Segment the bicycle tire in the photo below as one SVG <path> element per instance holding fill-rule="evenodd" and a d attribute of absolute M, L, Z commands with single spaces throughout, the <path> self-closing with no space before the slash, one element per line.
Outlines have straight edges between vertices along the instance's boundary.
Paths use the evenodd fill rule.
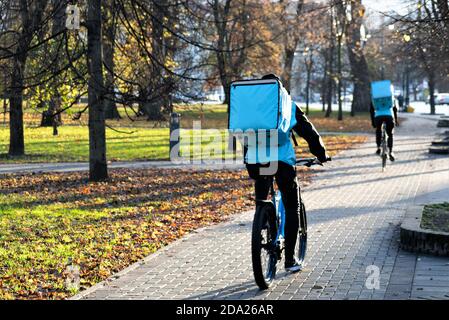
<path fill-rule="evenodd" d="M 255 281 L 259 288 L 262 290 L 268 289 L 274 280 L 276 273 L 276 266 L 278 258 L 276 254 L 276 246 L 274 242 L 276 238 L 277 229 L 275 215 L 275 207 L 270 203 L 267 204 L 257 205 L 252 227 L 252 235 L 251 248 L 253 272 Z M 266 258 L 266 269 L 264 271 L 262 254 L 266 251 L 267 256 Z M 265 233 L 266 241 L 264 241 L 263 234 L 265 229 Z"/>
<path fill-rule="evenodd" d="M 302 266 L 304 262 L 307 250 L 307 219 L 305 206 L 301 198 L 300 205 L 300 217 L 299 215 L 300 221 L 300 228 L 299 228 L 297 240 L 295 248 L 295 252 L 297 253 L 298 263 Z"/>
<path fill-rule="evenodd" d="M 387 158 L 387 139 L 385 123 L 382 126 L 382 156 L 381 154 L 382 162 L 382 171 L 384 172 L 386 168 Z"/>
<path fill-rule="evenodd" d="M 385 171 L 386 167 L 387 159 L 387 155 L 385 154 L 383 155 L 382 156 L 382 171 Z"/>

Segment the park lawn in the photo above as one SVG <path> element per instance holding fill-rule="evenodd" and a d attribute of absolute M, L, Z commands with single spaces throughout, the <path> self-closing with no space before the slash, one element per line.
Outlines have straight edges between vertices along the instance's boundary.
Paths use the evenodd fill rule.
<path fill-rule="evenodd" d="M 352 117 L 351 117 L 349 112 L 343 112 L 343 120 L 339 121 L 337 117 L 338 115 L 336 111 L 331 113 L 330 117 L 325 117 L 325 113 L 320 111 L 314 110 L 310 112 L 308 117 L 313 124 L 319 132 L 372 132 L 371 120 L 369 112 L 359 113 Z"/>
<path fill-rule="evenodd" d="M 179 104 L 174 106 L 174 111 L 181 114 L 181 128 L 189 129 L 193 127 L 195 121 L 197 126 L 200 120 L 201 129 L 226 129 L 228 122 L 227 105 L 219 104 Z M 352 118 L 348 112 L 343 112 L 343 120 L 338 122 L 337 115 L 337 110 L 333 111 L 327 119 L 325 113 L 319 110 L 310 110 L 308 117 L 319 131 L 354 132 L 366 132 L 371 130 L 371 122 L 369 112 L 358 113 Z M 149 121 L 144 117 L 136 117 L 130 109 L 119 106 L 118 109 L 121 119 L 119 120 L 107 120 L 108 125 L 119 129 L 123 127 L 142 128 L 149 128 L 168 127 L 168 121 Z M 62 114 L 62 118 L 64 125 L 76 125 L 87 126 L 88 121 L 87 112 L 84 112 L 79 120 L 73 120 L 73 116 L 79 111 L 85 108 L 84 104 L 74 106 Z M 24 112 L 24 120 L 25 126 L 30 126 L 34 127 L 39 126 L 41 119 L 41 111 L 27 109 Z M 2 118 L 0 118 L 0 126 L 8 127 L 9 115 L 4 113 Z M 305 110 L 304 106 L 300 104 L 303 110 Z"/>
<path fill-rule="evenodd" d="M 8 116 L 0 126 L 0 163 L 28 163 L 51 162 L 69 162 L 88 161 L 88 138 L 87 115 L 84 113 L 80 120 L 75 121 L 70 117 L 78 110 L 84 107 L 80 106 L 63 115 L 63 121 L 65 125 L 58 127 L 58 136 L 53 136 L 53 129 L 48 127 L 39 127 L 41 114 L 33 110 L 24 113 L 25 125 L 24 131 L 25 139 L 25 156 L 11 158 L 7 156 L 9 141 L 9 129 L 7 125 Z M 107 120 L 106 136 L 107 142 L 107 157 L 109 161 L 169 160 L 169 130 L 166 123 L 149 121 L 143 118 L 138 118 L 132 121 L 127 117 L 123 107 L 118 109 L 123 119 L 119 120 Z M 224 117 L 226 113 L 226 105 L 203 105 L 185 105 L 176 110 L 182 114 L 181 131 L 181 155 L 185 156 L 190 153 L 193 157 L 194 150 L 190 147 L 195 138 L 199 137 L 198 130 L 189 130 L 193 127 L 194 121 L 203 119 L 198 129 L 207 129 L 201 131 L 202 143 L 201 158 L 229 158 L 233 156 L 227 149 L 227 143 L 225 132 Z M 222 150 L 219 155 L 209 156 L 210 151 Z M 220 140 L 215 139 L 217 135 L 221 136 Z M 212 128 L 219 128 L 219 133 Z"/>
<path fill-rule="evenodd" d="M 89 148 L 88 143 L 88 128 L 84 126 L 69 125 L 71 126 L 60 126 L 58 136 L 52 136 L 52 128 L 44 127 L 25 127 L 25 156 L 11 158 L 7 156 L 9 141 L 9 130 L 5 127 L 0 127 L 0 163 L 30 163 L 53 162 L 81 162 L 88 161 Z M 141 127 L 131 128 L 122 127 L 115 130 L 106 127 L 107 149 L 107 157 L 110 161 L 169 160 L 169 128 L 145 128 Z M 200 157 L 204 159 L 228 159 L 232 157 L 232 153 L 228 149 L 226 129 L 217 130 L 211 129 L 198 130 L 188 129 L 181 129 L 181 156 Z M 201 151 L 193 150 L 193 142 L 201 136 Z M 334 144 L 336 138 L 327 135 L 322 137 L 327 146 L 330 141 Z M 306 149 L 306 142 L 300 138 L 300 149 Z M 339 136 L 339 141 L 343 141 L 350 136 Z M 356 136 L 350 139 L 360 139 Z"/>
<path fill-rule="evenodd" d="M 220 104 L 180 104 L 174 106 L 174 111 L 181 114 L 181 128 L 193 128 L 193 122 L 202 120 L 201 127 L 206 129 L 213 128 L 223 129 L 227 127 L 227 106 Z M 136 117 L 135 113 L 129 108 L 118 106 L 118 111 L 121 117 L 119 120 L 106 120 L 107 124 L 113 127 L 151 128 L 162 127 L 168 127 L 168 121 L 148 121 L 145 116 L 140 117 Z M 76 125 L 87 126 L 88 122 L 88 112 L 83 112 L 80 117 L 75 120 L 74 117 L 78 112 L 85 109 L 86 104 L 78 104 L 61 114 L 63 125 Z M 25 126 L 36 127 L 40 125 L 42 114 L 42 110 L 30 109 L 24 109 L 24 122 Z M 9 113 L 3 114 L 0 118 L 0 126 L 8 127 Z"/>
<path fill-rule="evenodd" d="M 25 137 L 25 151 L 26 155 L 22 157 L 8 158 L 6 155 L 8 151 L 9 141 L 9 132 L 8 128 L 0 127 L 0 162 L 8 163 L 17 162 L 65 162 L 88 161 L 89 144 L 88 141 L 88 128 L 84 126 L 61 126 L 57 136 L 52 136 L 52 128 L 44 127 L 25 127 L 24 133 Z M 120 133 L 106 128 L 107 148 L 107 152 L 109 160 L 114 161 L 122 160 L 155 159 L 168 158 L 168 140 L 169 134 L 167 128 L 157 129 L 151 129 L 137 128 L 133 129 L 123 128 Z"/>
<path fill-rule="evenodd" d="M 72 115 L 85 107 L 81 104 L 63 115 L 64 126 L 59 127 L 59 134 L 54 137 L 52 128 L 39 127 L 41 114 L 34 110 L 29 110 L 24 113 L 25 125 L 25 156 L 11 158 L 7 157 L 9 142 L 8 114 L 0 123 L 0 163 L 72 162 L 83 161 L 88 161 L 88 140 L 87 113 L 83 114 L 80 120 L 73 120 Z M 143 117 L 132 120 L 128 118 L 123 107 L 119 107 L 119 111 L 122 116 L 122 120 L 108 120 L 106 129 L 107 141 L 107 157 L 109 161 L 169 160 L 169 131 L 167 122 L 160 122 L 148 121 Z M 181 114 L 181 136 L 182 140 L 181 155 L 194 154 L 189 145 L 189 139 L 193 142 L 194 136 L 199 137 L 198 130 L 189 130 L 192 128 L 197 129 L 201 128 L 202 144 L 201 154 L 202 158 L 228 158 L 232 156 L 227 149 L 226 136 L 225 132 L 227 124 L 227 105 L 203 105 L 199 104 L 191 105 L 176 105 L 175 110 Z M 369 113 L 361 114 L 351 118 L 346 112 L 343 121 L 338 121 L 336 111 L 327 119 L 321 111 L 311 110 L 309 117 L 319 132 L 371 132 Z M 221 139 L 212 141 L 213 134 L 217 135 L 216 129 L 220 130 Z M 211 150 L 222 150 L 213 156 L 209 156 Z"/>
<path fill-rule="evenodd" d="M 57 136 L 52 136 L 52 128 L 30 127 L 25 127 L 26 156 L 11 158 L 7 156 L 9 141 L 9 129 L 0 127 L 0 163 L 23 163 L 46 162 L 67 162 L 88 161 L 89 148 L 88 139 L 88 128 L 83 126 L 61 126 Z M 106 132 L 107 148 L 107 157 L 109 161 L 169 160 L 169 128 L 121 128 L 117 131 L 107 128 Z M 193 156 L 193 150 L 190 146 L 194 141 L 201 136 L 201 155 L 205 158 L 210 149 L 222 151 L 213 158 L 224 156 L 226 159 L 232 155 L 226 149 L 227 143 L 224 129 L 218 132 L 209 130 L 195 131 L 184 128 L 181 132 L 181 155 L 186 155 L 189 151 Z"/>

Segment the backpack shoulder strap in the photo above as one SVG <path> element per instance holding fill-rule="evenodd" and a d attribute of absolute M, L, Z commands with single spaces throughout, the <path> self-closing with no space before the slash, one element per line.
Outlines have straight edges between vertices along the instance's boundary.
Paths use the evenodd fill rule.
<path fill-rule="evenodd" d="M 291 137 L 294 143 L 295 147 L 299 146 L 298 145 L 298 142 L 297 141 L 294 133 L 292 131 L 291 133 Z"/>

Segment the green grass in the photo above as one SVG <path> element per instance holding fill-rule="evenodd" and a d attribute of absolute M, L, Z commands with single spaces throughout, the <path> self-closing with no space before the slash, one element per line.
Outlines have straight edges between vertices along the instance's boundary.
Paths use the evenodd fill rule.
<path fill-rule="evenodd" d="M 0 163 L 57 162 L 65 162 L 88 161 L 88 140 L 87 115 L 84 114 L 80 121 L 72 121 L 69 114 L 64 115 L 64 125 L 59 128 L 59 133 L 56 137 L 52 135 L 52 128 L 39 127 L 40 113 L 34 110 L 25 112 L 25 156 L 11 158 L 7 156 L 9 144 L 9 129 L 7 123 L 0 125 Z M 120 107 L 119 111 L 123 118 L 119 120 L 107 120 L 108 126 L 118 130 L 106 129 L 107 143 L 107 160 L 112 161 L 153 160 L 164 160 L 169 159 L 169 130 L 166 122 L 159 123 L 148 121 L 142 117 L 133 122 L 126 117 L 124 109 Z M 201 125 L 202 147 L 201 151 L 194 150 L 196 154 L 201 154 L 201 158 L 228 158 L 232 156 L 227 149 L 227 142 L 225 135 L 227 124 L 227 105 L 195 105 L 177 105 L 175 111 L 181 113 L 181 139 L 181 156 L 193 155 L 194 151 L 190 145 L 194 137 L 200 137 L 199 130 L 189 130 L 197 125 Z M 308 116 L 319 132 L 330 131 L 344 132 L 351 131 L 364 131 L 371 130 L 368 114 L 361 114 L 351 118 L 346 112 L 343 121 L 336 121 L 336 112 L 329 118 L 325 118 L 321 111 L 312 110 Z M 213 138 L 214 131 L 208 129 L 218 128 L 223 141 L 207 142 Z M 211 150 L 215 150 L 216 155 L 210 157 Z M 71 110 L 72 115 L 76 110 Z"/>
<path fill-rule="evenodd" d="M 1 139 L 0 146 L 1 162 L 47 162 L 70 161 L 87 161 L 89 148 L 88 143 L 88 128 L 83 126 L 63 126 L 59 128 L 59 135 L 53 137 L 51 128 L 33 127 L 29 127 L 25 128 L 25 139 L 26 157 L 10 159 L 5 156 L 8 151 L 9 132 L 7 128 L 0 128 L 0 135 Z M 140 128 L 135 130 L 132 134 L 120 133 L 106 128 L 107 144 L 107 155 L 110 160 L 153 159 L 160 159 L 168 157 L 168 139 L 169 133 L 168 129 L 144 129 Z M 125 131 L 131 131 L 131 129 L 122 129 Z"/>
<path fill-rule="evenodd" d="M 443 203 L 424 205 L 421 223 L 421 228 L 425 229 L 429 229 L 435 231 L 449 232 L 449 205 L 448 201 Z"/>
<path fill-rule="evenodd" d="M 88 128 L 83 126 L 61 126 L 57 136 L 52 136 L 52 128 L 30 127 L 25 127 L 26 154 L 23 158 L 10 158 L 6 155 L 8 151 L 9 133 L 8 128 L 0 127 L 0 162 L 6 163 L 47 162 L 65 162 L 88 161 Z M 119 132 L 106 128 L 107 148 L 107 158 L 111 161 L 152 160 L 160 160 L 169 159 L 169 128 L 163 128 L 154 129 L 148 128 L 122 128 Z M 181 156 L 200 155 L 204 158 L 210 158 L 206 155 L 217 149 L 220 153 L 212 158 L 231 157 L 231 155 L 227 149 L 225 130 L 217 131 L 205 130 L 197 131 L 186 129 L 181 131 Z M 201 151 L 192 149 L 193 140 L 201 138 L 202 147 Z"/>
<path fill-rule="evenodd" d="M 74 239 L 95 240 L 95 234 L 80 224 L 88 225 L 107 216 L 107 209 L 97 210 L 77 208 L 77 205 L 58 202 L 52 204 L 32 205 L 33 201 L 39 200 L 16 195 L 0 195 L 0 243 L 4 244 L 0 249 L 0 259 L 3 271 L 1 276 L 18 295 L 23 294 L 27 291 L 36 292 L 46 292 L 50 290 L 54 292 L 62 292 L 66 290 L 63 274 L 70 258 L 74 257 L 83 258 L 83 250 Z M 110 254 L 115 241 L 111 241 L 110 246 L 103 246 L 102 254 Z M 42 272 L 46 270 L 45 278 L 38 282 L 33 275 Z M 0 290 L 0 298 L 10 298 L 7 293 Z M 87 247 L 91 248 L 95 243 L 88 243 Z"/>
<path fill-rule="evenodd" d="M 117 260 L 116 250 L 126 245 L 135 255 L 134 260 L 154 252 L 160 245 L 149 241 L 135 242 L 135 237 L 145 238 L 148 233 L 150 221 L 135 221 L 130 213 L 136 210 L 131 206 L 122 206 L 114 208 L 111 213 L 110 207 L 100 207 L 105 204 L 105 198 L 92 199 L 89 205 L 62 200 L 51 204 L 44 202 L 39 204 L 40 199 L 24 195 L 0 195 L 0 272 L 0 277 L 8 290 L 2 291 L 0 285 L 0 299 L 31 295 L 30 298 L 40 298 L 39 294 L 48 298 L 61 298 L 71 291 L 72 295 L 77 291 L 69 290 L 66 284 L 67 268 L 72 262 L 82 267 L 84 272 L 92 268 L 88 263 L 91 258 L 95 260 L 94 276 L 82 277 L 80 286 L 87 287 L 123 267 L 118 260 L 113 263 L 120 265 L 111 269 L 112 260 Z M 113 217 L 122 217 L 115 221 Z M 125 260 L 124 264 L 130 263 Z"/>

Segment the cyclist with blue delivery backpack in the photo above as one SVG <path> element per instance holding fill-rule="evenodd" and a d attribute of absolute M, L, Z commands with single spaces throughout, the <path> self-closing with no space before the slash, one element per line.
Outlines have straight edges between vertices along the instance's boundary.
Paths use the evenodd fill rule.
<path fill-rule="evenodd" d="M 389 80 L 375 81 L 371 85 L 371 101 L 370 112 L 372 125 L 376 130 L 376 141 L 377 147 L 376 154 L 380 155 L 381 151 L 380 147 L 382 138 L 382 124 L 386 122 L 386 131 L 388 136 L 387 143 L 389 151 L 389 157 L 390 161 L 395 161 L 395 156 L 393 152 L 393 143 L 394 127 L 399 125 L 397 115 L 397 108 L 394 100 L 393 87 Z"/>
<path fill-rule="evenodd" d="M 244 159 L 249 176 L 255 180 L 255 188 L 256 200 L 266 200 L 268 197 L 273 176 L 275 177 L 278 187 L 281 193 L 285 209 L 286 218 L 285 225 L 285 267 L 286 271 L 293 272 L 299 271 L 301 267 L 296 260 L 294 252 L 299 227 L 300 191 L 296 175 L 296 160 L 294 148 L 291 140 L 292 130 L 307 141 L 311 153 L 315 155 L 320 162 L 324 163 L 329 159 L 321 137 L 313 125 L 307 118 L 302 110 L 293 102 L 291 102 L 291 119 L 289 119 L 289 125 L 285 132 L 280 134 L 278 140 L 276 156 L 262 161 L 258 158 L 254 147 L 248 146 L 244 147 Z M 270 175 L 264 175 L 261 169 L 272 165 L 275 160 L 277 167 L 276 173 Z M 279 78 L 273 74 L 269 74 L 262 77 L 262 79 L 274 79 L 280 82 Z"/>

